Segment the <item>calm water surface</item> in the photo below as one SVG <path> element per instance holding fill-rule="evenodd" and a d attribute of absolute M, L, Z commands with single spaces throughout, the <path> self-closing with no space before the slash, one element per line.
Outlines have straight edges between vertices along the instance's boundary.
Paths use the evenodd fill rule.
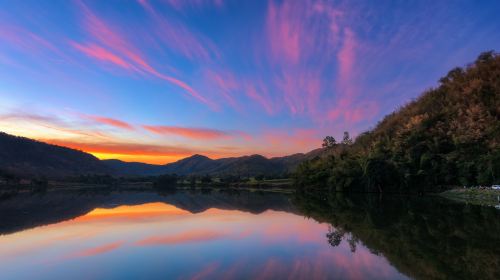
<path fill-rule="evenodd" d="M 404 218 L 419 216 L 418 208 L 425 205 L 408 206 L 413 202 L 399 198 L 402 203 L 386 202 L 397 209 L 387 209 L 376 205 L 384 202 L 377 198 L 348 199 L 344 198 L 299 198 L 276 194 L 238 193 L 195 193 L 181 192 L 165 195 L 150 193 L 109 193 L 103 194 L 53 192 L 41 195 L 18 195 L 0 202 L 1 233 L 0 238 L 0 279 L 380 279 L 439 278 L 443 276 L 459 276 L 465 278 L 478 272 L 472 267 L 466 271 L 454 271 L 446 266 L 463 265 L 460 260 L 450 260 L 448 255 L 437 256 L 438 250 L 419 246 L 435 246 L 439 243 L 450 243 L 444 247 L 458 245 L 480 265 L 498 265 L 499 251 L 483 242 L 497 242 L 499 237 L 489 237 L 484 240 L 454 240 L 458 238 L 470 238 L 468 231 L 481 231 L 480 225 L 463 225 L 472 229 L 449 228 L 449 224 L 428 216 L 427 223 L 444 223 L 425 226 L 407 224 Z M 473 216 L 486 214 L 498 219 L 498 212 L 476 208 L 469 208 Z M 450 215 L 456 206 L 463 210 L 463 206 L 441 204 L 434 206 Z M 476 276 L 497 277 L 497 268 L 487 268 L 488 273 Z M 481 228 L 486 230 L 498 229 L 498 220 L 492 223 L 494 228 Z M 442 254 L 455 254 L 461 252 L 453 251 Z M 458 230 L 453 237 L 448 234 Z M 396 210 L 404 214 L 391 213 Z M 484 264 L 481 258 L 488 258 Z"/>

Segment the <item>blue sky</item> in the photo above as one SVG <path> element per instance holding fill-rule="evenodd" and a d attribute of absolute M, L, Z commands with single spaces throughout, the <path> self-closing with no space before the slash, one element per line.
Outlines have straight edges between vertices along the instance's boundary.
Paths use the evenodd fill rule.
<path fill-rule="evenodd" d="M 480 52 L 499 48 L 500 42 L 500 1 L 250 1 L 222 0 L 52 1 L 0 1 L 0 130 L 90 152 L 99 157 L 165 163 L 199 152 L 214 158 L 258 153 L 273 157 L 318 148 L 325 134 L 340 137 L 345 129 L 355 135 L 374 126 L 383 116 L 437 84 L 437 80 L 452 68 L 472 62 Z"/>

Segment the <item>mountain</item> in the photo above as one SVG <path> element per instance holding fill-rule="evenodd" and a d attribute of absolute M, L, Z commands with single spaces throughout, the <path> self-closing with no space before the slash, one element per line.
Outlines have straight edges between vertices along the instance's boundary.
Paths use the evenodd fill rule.
<path fill-rule="evenodd" d="M 110 169 L 98 159 L 92 155 L 72 149 L 40 142 L 26 138 L 13 136 L 5 133 L 0 133 L 0 172 L 8 173 L 17 175 L 28 176 L 60 177 L 87 174 L 102 174 L 109 173 Z"/>
<path fill-rule="evenodd" d="M 101 163 L 108 167 L 112 175 L 125 176 L 155 176 L 159 175 L 164 174 L 165 167 L 162 165 L 157 165 L 138 162 L 125 162 L 120 160 L 114 159 L 107 160 L 102 160 Z"/>
<path fill-rule="evenodd" d="M 45 143 L 22 137 L 14 136 L 0 132 L 0 173 L 12 174 L 24 177 L 38 177 L 57 178 L 82 175 L 99 174 L 108 174 L 116 176 L 155 176 L 165 174 L 192 175 L 229 175 L 242 176 L 271 175 L 276 176 L 291 172 L 301 162 L 321 154 L 321 148 L 305 154 L 296 154 L 284 157 L 266 158 L 260 155 L 255 155 L 229 158 L 213 159 L 197 154 L 166 165 L 158 165 L 135 162 L 126 162 L 118 160 L 100 160 L 88 153 L 64 147 Z"/>
<path fill-rule="evenodd" d="M 274 176 L 281 175 L 292 172 L 302 161 L 313 158 L 321 154 L 322 149 L 318 149 L 305 154 L 301 153 L 283 157 L 275 157 L 269 159 L 260 155 L 254 155 L 238 157 L 215 159 L 211 159 L 205 156 L 197 154 L 166 165 L 154 165 L 139 163 L 130 163 L 117 160 L 103 160 L 102 162 L 113 170 L 114 175 L 121 176 L 139 175 L 144 176 L 167 174 L 190 175 L 230 175 L 241 176 L 270 175 Z"/>
<path fill-rule="evenodd" d="M 200 173 L 209 173 L 213 169 L 217 167 L 220 163 L 219 161 L 211 159 L 205 156 L 196 154 L 195 155 L 182 159 L 176 162 L 165 165 L 164 173 L 171 174 L 175 173 L 179 175 L 186 175 L 195 173 L 199 174 Z"/>
<path fill-rule="evenodd" d="M 332 190 L 344 191 L 393 192 L 412 192 L 439 191 L 455 186 L 488 185 L 500 183 L 500 55 L 493 52 L 487 52 L 480 55 L 474 63 L 464 68 L 455 68 L 439 81 L 439 86 L 424 93 L 420 97 L 386 117 L 372 130 L 359 135 L 353 145 L 345 144 L 332 146 L 320 159 L 305 162 L 299 166 L 294 176 L 297 182 L 304 190 L 328 187 Z"/>

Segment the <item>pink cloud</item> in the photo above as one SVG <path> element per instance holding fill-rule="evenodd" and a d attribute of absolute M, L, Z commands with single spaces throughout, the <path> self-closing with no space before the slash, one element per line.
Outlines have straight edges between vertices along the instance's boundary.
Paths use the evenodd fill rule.
<path fill-rule="evenodd" d="M 307 112 L 314 115 L 316 112 L 321 90 L 321 86 L 320 73 L 311 70 L 301 69 L 295 72 L 291 71 L 283 72 L 282 78 L 277 79 L 275 82 L 284 95 L 285 102 L 288 106 L 292 114 L 302 114 Z"/>
<path fill-rule="evenodd" d="M 333 8 L 331 3 L 307 0 L 299 1 L 269 1 L 267 12 L 266 27 L 266 37 L 269 49 L 264 51 L 268 56 L 273 74 L 271 78 L 272 88 L 283 95 L 284 104 L 292 115 L 309 115 L 314 120 L 319 119 L 324 105 L 319 102 L 321 93 L 326 89 L 324 79 L 329 67 L 335 62 L 333 54 L 339 46 L 339 25 L 338 20 L 343 13 Z"/>
<path fill-rule="evenodd" d="M 118 56 L 110 52 L 105 49 L 94 44 L 83 45 L 75 42 L 70 42 L 71 45 L 78 50 L 86 54 L 87 56 L 95 58 L 99 60 L 106 61 L 127 69 L 132 70 L 134 67 L 126 62 Z"/>
<path fill-rule="evenodd" d="M 174 77 L 161 73 L 152 66 L 146 60 L 137 49 L 115 30 L 108 26 L 105 22 L 100 19 L 86 6 L 82 2 L 78 2 L 84 17 L 85 28 L 92 37 L 108 48 L 108 53 L 103 53 L 101 48 L 98 53 L 100 57 L 96 57 L 95 49 L 91 53 L 97 58 L 111 60 L 117 65 L 142 74 L 148 74 L 169 82 L 183 89 L 197 100 L 209 106 L 210 108 L 215 109 L 216 105 L 202 96 L 190 86 L 186 83 Z M 114 56 L 110 55 L 111 50 Z M 89 50 L 85 49 L 87 54 Z M 133 67 L 128 66 L 133 64 Z"/>
<path fill-rule="evenodd" d="M 223 7 L 225 1 L 221 0 L 167 0 L 168 3 L 174 8 L 179 11 L 182 11 L 189 8 L 198 8 L 198 9 L 206 7 L 215 7 L 219 8 Z M 141 0 L 141 2 L 145 2 L 145 0 Z"/>
<path fill-rule="evenodd" d="M 8 44 L 29 54 L 38 56 L 45 51 L 46 54 L 51 53 L 68 60 L 68 57 L 66 55 L 47 39 L 28 30 L 22 27 L 10 25 L 6 23 L 0 21 L 0 41 L 4 41 Z"/>
<path fill-rule="evenodd" d="M 272 1 L 270 1 L 268 8 L 267 22 L 268 36 L 274 59 L 282 59 L 291 63 L 298 63 L 301 49 L 300 42 L 302 33 L 301 16 L 297 13 L 298 11 L 292 8 L 291 3 L 286 1 L 279 7 Z"/>
<path fill-rule="evenodd" d="M 211 241 L 220 239 L 226 236 L 226 234 L 218 232 L 209 231 L 205 231 L 201 231 L 187 232 L 169 236 L 155 236 L 144 239 L 137 242 L 136 245 L 140 246 L 159 245 L 172 245 L 189 243 Z"/>
<path fill-rule="evenodd" d="M 225 138 L 231 136 L 231 134 L 223 131 L 213 129 L 199 128 L 190 128 L 174 126 L 158 126 L 144 125 L 143 128 L 151 132 L 158 134 L 176 135 L 188 138 L 195 139 L 208 140 L 221 138 Z"/>
<path fill-rule="evenodd" d="M 130 130 L 134 130 L 134 127 L 130 124 L 123 121 L 111 118 L 104 117 L 98 116 L 88 116 L 88 118 L 100 123 L 112 126 L 119 128 Z"/>
<path fill-rule="evenodd" d="M 295 65 L 311 59 L 316 58 L 321 54 L 322 60 L 318 62 L 321 64 L 328 61 L 338 42 L 339 25 L 338 20 L 343 13 L 333 7 L 331 3 L 308 0 L 300 1 L 290 1 L 286 0 L 278 3 L 275 1 L 269 1 L 267 14 L 266 25 L 267 37 L 270 47 L 273 61 L 277 62 Z"/>
<path fill-rule="evenodd" d="M 246 85 L 246 89 L 245 91 L 248 97 L 252 99 L 261 105 L 265 110 L 268 114 L 273 114 L 273 106 L 268 96 L 267 92 L 261 83 L 261 87 L 258 91 L 255 85 L 249 83 Z"/>
<path fill-rule="evenodd" d="M 88 249 L 78 252 L 75 253 L 69 256 L 70 258 L 81 257 L 86 257 L 93 256 L 106 253 L 117 249 L 123 246 L 124 242 L 119 241 L 121 242 L 115 242 Z"/>
<path fill-rule="evenodd" d="M 236 91 L 240 89 L 240 84 L 232 74 L 228 72 L 223 72 L 219 71 L 219 72 L 207 69 L 206 71 L 205 78 L 210 82 L 215 85 L 226 100 L 230 104 L 232 108 L 240 110 L 240 106 L 238 105 L 234 96 L 233 96 Z"/>
<path fill-rule="evenodd" d="M 81 150 L 92 153 L 113 154 L 147 156 L 183 156 L 185 157 L 200 152 L 184 147 L 155 145 L 128 143 L 123 143 L 111 141 L 103 142 L 87 142 L 70 140 L 48 139 L 40 139 L 39 140 L 52 144 L 71 148 Z"/>
<path fill-rule="evenodd" d="M 260 137 L 261 140 L 264 141 L 261 145 L 265 145 L 270 150 L 274 153 L 278 152 L 282 154 L 275 154 L 276 156 L 288 154 L 293 153 L 299 151 L 303 152 L 307 152 L 315 148 L 319 148 L 321 144 L 321 134 L 318 130 L 314 129 L 292 129 L 282 130 L 272 129 L 264 132 Z"/>
<path fill-rule="evenodd" d="M 207 279 L 210 276 L 215 272 L 216 272 L 220 265 L 220 264 L 215 262 L 213 263 L 207 264 L 207 265 L 194 275 L 191 278 L 191 280 Z"/>
<path fill-rule="evenodd" d="M 171 49 L 192 60 L 197 60 L 210 61 L 214 58 L 220 57 L 219 51 L 213 42 L 207 38 L 195 33 L 179 22 L 174 20 L 173 18 L 166 18 L 158 13 L 148 1 L 140 1 L 141 4 L 151 17 L 154 23 L 154 27 L 153 31 L 158 39 L 165 44 Z M 189 3 L 189 1 L 182 1 L 179 3 Z"/>
<path fill-rule="evenodd" d="M 339 64 L 339 71 L 338 82 L 341 87 L 349 87 L 349 85 L 352 81 L 353 70 L 356 58 L 355 51 L 357 44 L 354 37 L 354 33 L 348 28 L 344 28 L 344 38 L 343 45 L 339 52 L 337 56 Z"/>
<path fill-rule="evenodd" d="M 327 116 L 330 121 L 337 121 L 342 120 L 349 124 L 354 124 L 362 121 L 371 119 L 377 114 L 379 109 L 377 103 L 373 101 L 363 101 L 357 100 L 359 95 L 359 85 L 356 79 L 358 79 L 360 75 L 358 69 L 356 69 L 357 53 L 359 46 L 354 33 L 351 29 L 345 27 L 344 31 L 343 44 L 337 55 L 338 65 L 338 74 L 336 82 L 337 88 L 339 92 L 339 96 L 337 101 L 333 108 L 328 111 Z"/>

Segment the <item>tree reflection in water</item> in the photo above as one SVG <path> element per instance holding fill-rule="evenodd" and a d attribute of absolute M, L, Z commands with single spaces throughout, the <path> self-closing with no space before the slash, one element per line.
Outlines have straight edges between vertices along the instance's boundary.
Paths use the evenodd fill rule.
<path fill-rule="evenodd" d="M 298 193 L 294 199 L 294 203 L 302 214 L 318 221 L 331 224 L 326 235 L 327 242 L 334 247 L 339 246 L 343 241 L 347 242 L 354 254 L 359 241 L 373 253 L 383 255 L 401 272 L 415 279 L 500 279 L 500 225 L 500 211 L 491 207 L 482 207 L 457 203 L 435 197 L 424 197 L 389 195 L 380 196 L 376 195 L 329 193 L 325 200 L 325 193 Z"/>

